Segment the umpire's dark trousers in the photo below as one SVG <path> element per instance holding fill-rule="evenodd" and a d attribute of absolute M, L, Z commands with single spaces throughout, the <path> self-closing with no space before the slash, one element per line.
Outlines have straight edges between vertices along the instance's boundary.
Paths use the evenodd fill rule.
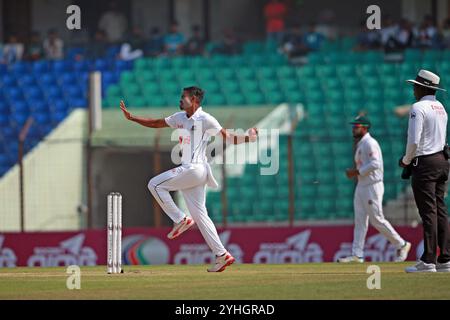
<path fill-rule="evenodd" d="M 417 157 L 412 162 L 412 187 L 416 204 L 423 223 L 424 243 L 424 252 L 421 258 L 422 262 L 436 264 L 436 260 L 440 263 L 445 263 L 450 261 L 450 237 L 447 208 L 444 201 L 445 187 L 449 172 L 449 164 L 442 152 L 435 154 Z M 438 245 L 440 249 L 440 254 L 437 259 L 437 249 Z"/>

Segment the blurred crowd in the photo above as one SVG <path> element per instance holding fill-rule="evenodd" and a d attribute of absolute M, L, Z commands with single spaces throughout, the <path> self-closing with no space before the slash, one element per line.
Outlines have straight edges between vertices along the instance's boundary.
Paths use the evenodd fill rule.
<path fill-rule="evenodd" d="M 198 25 L 192 25 L 191 35 L 188 37 L 180 31 L 176 21 L 171 24 L 169 32 L 163 34 L 159 27 L 154 27 L 147 33 L 139 25 L 128 29 L 128 22 L 126 16 L 119 10 L 115 2 L 111 2 L 108 9 L 99 20 L 97 28 L 90 42 L 76 55 L 74 59 L 93 59 L 105 57 L 113 49 L 117 49 L 113 58 L 124 60 L 133 60 L 143 56 L 149 57 L 185 55 L 205 55 L 207 43 L 204 37 L 202 28 Z M 33 61 L 42 59 L 55 60 L 64 59 L 67 49 L 56 29 L 50 29 L 43 40 L 39 32 L 33 32 L 28 42 L 22 41 L 15 35 L 10 35 L 5 43 L 0 43 L 0 63 L 9 64 L 24 60 Z M 234 54 L 240 53 L 241 48 L 240 42 L 234 30 L 228 29 L 223 31 L 222 39 L 211 45 L 207 51 L 211 53 Z"/>
<path fill-rule="evenodd" d="M 224 30 L 221 39 L 213 43 L 207 42 L 203 34 L 203 27 L 193 24 L 189 37 L 180 32 L 177 22 L 172 23 L 167 33 L 163 33 L 158 26 L 153 27 L 149 30 L 144 30 L 139 26 L 130 27 L 124 12 L 119 10 L 116 2 L 112 1 L 106 11 L 101 15 L 92 38 L 78 54 L 74 55 L 74 59 L 95 59 L 107 56 L 127 61 L 143 57 L 187 55 L 223 54 L 233 55 L 242 52 L 243 40 L 231 29 Z M 297 18 L 293 19 L 286 2 L 279 0 L 269 0 L 263 8 L 267 44 L 271 44 L 276 49 L 290 58 L 304 55 L 312 51 L 320 50 L 326 41 L 336 40 L 338 32 L 333 11 L 325 10 L 316 17 L 318 22 L 300 25 Z M 435 25 L 433 17 L 426 15 L 420 24 L 416 25 L 405 19 L 396 22 L 389 16 L 384 17 L 381 30 L 367 30 L 366 21 L 361 22 L 360 31 L 355 38 L 356 44 L 353 50 L 365 50 L 382 49 L 387 52 L 413 48 L 450 49 L 450 18 L 444 20 L 440 26 Z M 10 35 L 4 44 L 0 43 L 0 63 L 9 64 L 22 60 L 33 61 L 42 59 L 57 60 L 67 57 L 68 49 L 56 29 L 50 29 L 44 37 L 37 32 L 33 32 L 28 41 L 21 41 L 17 35 Z"/>
<path fill-rule="evenodd" d="M 394 51 L 399 51 L 410 48 L 429 49 L 450 49 L 450 18 L 445 19 L 440 25 L 436 25 L 432 16 L 426 15 L 420 24 L 414 24 L 406 18 L 399 21 L 395 21 L 388 15 L 382 23 L 382 28 L 379 30 L 368 30 L 365 21 L 361 21 L 361 30 L 357 37 L 357 41 L 356 50 L 364 50 L 383 49 L 387 52 Z"/>

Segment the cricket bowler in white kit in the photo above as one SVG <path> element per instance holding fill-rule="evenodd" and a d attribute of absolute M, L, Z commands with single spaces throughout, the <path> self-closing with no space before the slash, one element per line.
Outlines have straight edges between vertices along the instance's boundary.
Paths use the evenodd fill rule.
<path fill-rule="evenodd" d="M 219 237 L 214 224 L 208 215 L 206 207 L 206 186 L 217 187 L 217 183 L 212 174 L 206 155 L 206 147 L 211 137 L 220 134 L 231 143 L 236 144 L 257 141 L 257 128 L 249 129 L 249 134 L 244 136 L 237 136 L 224 129 L 214 117 L 202 110 L 201 103 L 204 95 L 203 90 L 197 87 L 183 88 L 180 104 L 181 111 L 163 119 L 140 118 L 130 114 L 122 100 L 120 106 L 126 118 L 147 127 L 154 128 L 172 127 L 179 130 L 179 141 L 181 145 L 182 153 L 181 166 L 175 168 L 162 173 L 151 179 L 148 185 L 149 190 L 164 211 L 174 223 L 174 227 L 168 235 L 169 240 L 179 236 L 196 223 L 207 244 L 216 256 L 215 264 L 207 270 L 211 272 L 221 272 L 235 261 L 234 257 L 225 249 Z M 180 210 L 174 202 L 169 192 L 178 190 L 182 192 L 184 198 L 191 217 Z"/>
<path fill-rule="evenodd" d="M 382 207 L 382 203 L 384 191 L 383 174 L 383 162 L 381 149 L 378 142 L 369 134 L 370 122 L 365 116 L 358 116 L 350 123 L 354 126 L 352 127 L 353 136 L 357 142 L 355 157 L 356 169 L 347 169 L 346 173 L 348 178 L 352 179 L 357 176 L 358 180 L 354 196 L 354 213 L 355 217 L 354 236 L 352 248 L 352 256 L 341 258 L 338 261 L 343 263 L 354 262 L 364 263 L 364 246 L 369 222 L 397 248 L 397 256 L 395 261 L 399 262 L 407 259 L 411 244 L 403 239 L 394 229 L 391 225 L 384 217 Z"/>

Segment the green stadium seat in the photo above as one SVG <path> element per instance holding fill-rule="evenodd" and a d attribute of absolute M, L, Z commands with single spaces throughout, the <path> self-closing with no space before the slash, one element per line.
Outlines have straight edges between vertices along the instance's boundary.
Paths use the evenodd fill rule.
<path fill-rule="evenodd" d="M 268 67 L 260 67 L 256 69 L 256 71 L 257 77 L 265 81 L 274 79 L 276 76 L 276 72 L 274 68 Z"/>
<path fill-rule="evenodd" d="M 108 107 L 115 107 L 119 106 L 120 101 L 123 99 L 123 96 L 115 96 L 111 95 L 106 98 L 106 103 L 104 104 Z"/>
<path fill-rule="evenodd" d="M 163 69 L 164 71 L 165 72 L 170 70 L 171 66 L 170 59 L 168 58 L 163 57 L 159 57 L 157 58 L 156 58 L 149 60 L 148 61 L 149 66 L 152 66 L 152 68 L 158 70 L 156 71 Z"/>
<path fill-rule="evenodd" d="M 282 54 L 275 53 L 273 54 L 266 54 L 265 57 L 265 63 L 272 66 L 286 66 L 290 63 L 289 62 L 286 56 Z"/>
<path fill-rule="evenodd" d="M 225 80 L 227 81 L 221 81 L 220 84 L 222 91 L 225 95 L 232 95 L 238 93 L 240 93 L 240 87 L 238 82 L 229 80 Z"/>
<path fill-rule="evenodd" d="M 142 58 L 134 61 L 134 70 L 144 70 L 149 68 L 147 59 Z"/>
<path fill-rule="evenodd" d="M 238 93 L 231 93 L 231 94 L 226 96 L 227 104 L 230 105 L 241 105 L 245 104 L 246 101 L 244 96 L 242 94 Z"/>
<path fill-rule="evenodd" d="M 211 95 L 207 95 L 204 99 L 204 104 L 210 106 L 221 106 L 226 105 L 226 100 L 224 96 L 222 94 L 218 93 L 215 93 Z"/>
<path fill-rule="evenodd" d="M 136 81 L 135 75 L 133 72 L 129 71 L 123 71 L 121 74 L 120 81 L 120 85 L 126 85 L 131 83 L 135 83 Z"/>
<path fill-rule="evenodd" d="M 316 70 L 314 66 L 309 65 L 305 65 L 305 66 L 298 68 L 295 69 L 295 72 L 297 76 L 300 80 L 310 79 L 314 79 L 316 76 Z"/>
<path fill-rule="evenodd" d="M 166 82 L 161 84 L 161 90 L 164 94 L 169 95 L 177 95 L 177 96 L 181 95 L 181 92 L 182 88 L 180 88 L 177 82 Z"/>
<path fill-rule="evenodd" d="M 134 83 L 130 83 L 126 84 L 121 84 L 121 89 L 125 96 L 135 96 L 140 94 L 141 92 L 140 86 L 138 84 Z"/>
<path fill-rule="evenodd" d="M 122 91 L 119 85 L 111 84 L 107 89 L 107 96 L 120 96 L 122 95 Z"/>
<path fill-rule="evenodd" d="M 248 62 L 254 67 L 259 67 L 265 64 L 266 63 L 266 59 L 265 56 L 261 55 L 253 55 L 248 57 Z"/>
<path fill-rule="evenodd" d="M 288 92 L 297 91 L 301 88 L 299 88 L 299 84 L 296 78 L 281 78 L 283 79 L 279 79 L 280 90 L 282 90 L 286 95 Z"/>
<path fill-rule="evenodd" d="M 248 58 L 241 55 L 234 55 L 236 56 L 227 57 L 227 62 L 228 66 L 233 67 L 231 68 L 238 69 L 244 67 L 248 67 L 249 64 L 248 59 Z"/>
<path fill-rule="evenodd" d="M 336 66 L 336 71 L 339 77 L 344 80 L 347 81 L 347 79 L 352 78 L 355 76 L 356 72 L 355 66 L 352 64 L 342 64 Z"/>
<path fill-rule="evenodd" d="M 247 92 L 246 94 L 245 92 L 246 102 L 247 104 L 252 105 L 257 105 L 267 103 L 263 94 L 258 92 Z M 244 89 L 243 90 L 244 92 Z"/>
<path fill-rule="evenodd" d="M 373 77 L 378 75 L 378 69 L 376 64 L 364 64 L 357 67 L 358 71 L 359 69 L 359 75 L 360 73 L 361 77 Z"/>
<path fill-rule="evenodd" d="M 326 78 L 335 77 L 336 75 L 336 67 L 335 69 L 334 65 L 321 65 L 316 67 L 316 71 L 318 76 L 324 78 L 324 79 Z"/>
<path fill-rule="evenodd" d="M 199 69 L 195 72 L 195 76 L 198 82 L 206 82 L 211 80 L 215 80 L 215 74 L 214 70 L 207 68 L 201 68 L 203 69 Z"/>
<path fill-rule="evenodd" d="M 157 72 L 158 76 L 158 79 L 160 83 L 173 82 L 177 82 L 177 72 L 174 71 L 170 69 L 169 69 L 162 72 Z"/>
<path fill-rule="evenodd" d="M 188 67 L 190 67 L 190 58 L 188 57 L 182 56 L 178 56 L 176 57 L 172 57 L 170 60 L 171 67 L 174 69 L 182 70 Z"/>
<path fill-rule="evenodd" d="M 248 41 L 244 43 L 243 47 L 243 51 L 244 55 L 253 55 L 258 54 L 264 52 L 265 46 L 263 42 L 257 41 Z"/>
<path fill-rule="evenodd" d="M 295 79 L 296 77 L 295 70 L 293 67 L 289 66 L 283 66 L 276 69 L 276 71 L 277 75 L 281 82 L 281 79 Z"/>
<path fill-rule="evenodd" d="M 156 82 L 157 76 L 153 71 L 145 70 L 137 70 L 136 72 L 135 70 L 135 75 L 136 81 L 142 85 L 143 84 L 145 84 L 149 82 Z"/>
<path fill-rule="evenodd" d="M 202 83 L 199 85 L 204 89 L 206 94 L 215 94 L 220 92 L 220 84 L 217 82 L 213 80 Z"/>
<path fill-rule="evenodd" d="M 244 94 L 251 92 L 258 92 L 259 90 L 259 86 L 257 81 L 253 80 L 240 80 L 239 83 L 241 90 Z"/>
<path fill-rule="evenodd" d="M 280 91 L 280 89 L 278 81 L 270 79 L 261 79 L 259 83 L 261 90 L 266 91 Z"/>
<path fill-rule="evenodd" d="M 285 102 L 286 100 L 284 96 L 280 91 L 274 90 L 271 91 L 267 90 L 267 91 L 263 89 L 263 92 L 265 96 L 265 100 L 267 103 L 274 104 L 279 104 Z"/>
<path fill-rule="evenodd" d="M 192 83 L 196 81 L 196 79 L 195 72 L 191 69 L 183 69 L 177 72 L 177 77 L 180 83 Z"/>
<path fill-rule="evenodd" d="M 195 69 L 199 69 L 208 68 L 211 66 L 210 61 L 210 59 L 200 56 L 193 56 L 195 57 L 191 57 L 189 64 L 191 68 Z"/>
<path fill-rule="evenodd" d="M 225 81 L 232 80 L 235 78 L 235 74 L 234 69 L 230 68 L 225 68 L 221 67 L 223 68 L 218 68 L 215 70 L 215 74 L 218 80 L 219 79 L 221 81 Z"/>
<path fill-rule="evenodd" d="M 245 67 L 243 67 L 236 70 L 236 74 L 240 81 L 244 80 L 255 79 L 256 77 L 255 71 L 251 68 Z"/>
<path fill-rule="evenodd" d="M 378 69 L 379 71 L 381 76 L 383 77 L 388 76 L 398 75 L 398 65 L 393 63 L 384 63 L 380 65 L 379 64 Z"/>
<path fill-rule="evenodd" d="M 160 92 L 160 86 L 158 83 L 154 82 L 145 82 L 142 87 L 142 91 L 145 96 L 152 95 L 156 94 Z"/>
<path fill-rule="evenodd" d="M 407 62 L 420 62 L 422 58 L 422 52 L 418 49 L 406 49 L 404 52 L 404 60 Z"/>
<path fill-rule="evenodd" d="M 147 105 L 153 107 L 160 107 L 169 105 L 167 100 L 164 96 L 158 95 L 154 95 L 152 96 L 146 96 Z"/>
<path fill-rule="evenodd" d="M 301 92 L 297 91 L 289 91 L 285 92 L 285 100 L 290 103 L 298 103 L 303 102 L 304 98 L 304 96 Z"/>
<path fill-rule="evenodd" d="M 148 105 L 148 104 L 146 100 L 143 96 L 129 96 L 128 99 L 128 103 L 130 107 L 144 107 Z"/>

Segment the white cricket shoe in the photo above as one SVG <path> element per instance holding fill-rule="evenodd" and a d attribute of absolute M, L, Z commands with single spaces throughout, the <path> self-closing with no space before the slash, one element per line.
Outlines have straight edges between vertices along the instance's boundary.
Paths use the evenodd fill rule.
<path fill-rule="evenodd" d="M 405 268 L 405 272 L 410 273 L 429 272 L 436 272 L 436 265 L 431 263 L 428 264 L 422 261 L 419 261 L 416 265 L 409 267 Z"/>
<path fill-rule="evenodd" d="M 219 257 L 216 257 L 216 260 L 214 265 L 207 269 L 208 272 L 221 272 L 225 270 L 225 268 L 235 262 L 235 258 L 228 252 L 225 253 L 225 254 Z"/>
<path fill-rule="evenodd" d="M 450 272 L 450 261 L 445 263 L 440 263 L 438 262 L 436 266 L 437 273 L 438 272 Z"/>
<path fill-rule="evenodd" d="M 411 248 L 411 243 L 406 241 L 405 242 L 405 243 L 401 248 L 397 250 L 397 256 L 395 260 L 395 262 L 402 262 L 406 260 L 408 256 L 408 254 Z"/>
<path fill-rule="evenodd" d="M 338 261 L 340 263 L 362 263 L 364 262 L 364 258 L 359 257 L 355 256 L 349 256 L 347 257 L 339 258 Z"/>
<path fill-rule="evenodd" d="M 194 220 L 190 217 L 187 217 L 187 216 L 179 223 L 175 223 L 173 228 L 169 233 L 167 236 L 169 239 L 174 239 L 179 236 L 188 229 L 195 224 Z"/>

